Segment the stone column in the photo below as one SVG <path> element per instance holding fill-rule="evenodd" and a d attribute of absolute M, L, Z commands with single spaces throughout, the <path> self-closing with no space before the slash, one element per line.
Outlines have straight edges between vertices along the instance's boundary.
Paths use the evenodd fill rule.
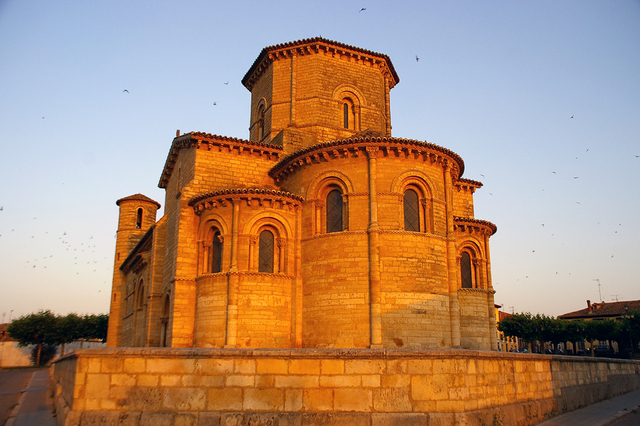
<path fill-rule="evenodd" d="M 461 344 L 460 319 L 460 312 L 458 292 L 458 281 L 456 242 L 454 227 L 453 208 L 453 183 L 451 165 L 445 162 L 444 168 L 446 215 L 447 228 L 446 232 L 447 238 L 448 287 L 449 295 L 450 326 L 451 324 L 451 344 L 453 348 L 459 348 Z"/>
<path fill-rule="evenodd" d="M 238 228 L 240 204 L 240 199 L 232 199 L 233 212 L 232 225 L 232 237 L 230 242 L 231 258 L 231 265 L 228 277 L 227 304 L 227 313 L 226 348 L 235 348 L 237 344 L 237 331 L 238 309 L 238 284 L 239 280 L 238 269 L 238 250 L 239 230 Z"/>
<path fill-rule="evenodd" d="M 292 294 L 292 324 L 294 339 L 294 347 L 299 348 L 303 347 L 302 334 L 302 320 L 303 298 L 303 282 L 301 274 L 301 246 L 302 224 L 302 207 L 295 207 L 296 215 L 296 224 L 294 240 L 294 274 Z"/>
<path fill-rule="evenodd" d="M 377 159 L 378 147 L 366 147 L 369 163 L 369 206 L 370 220 L 367 231 L 369 238 L 369 270 L 370 292 L 370 348 L 382 348 L 381 302 L 381 297 L 380 256 L 379 227 L 377 219 L 378 215 L 377 190 L 376 182 L 377 170 Z"/>

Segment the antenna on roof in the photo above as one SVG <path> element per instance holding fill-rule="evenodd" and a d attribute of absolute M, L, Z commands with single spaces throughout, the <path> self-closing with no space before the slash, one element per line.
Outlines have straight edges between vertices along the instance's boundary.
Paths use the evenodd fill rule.
<path fill-rule="evenodd" d="M 597 281 L 598 284 L 599 298 L 600 301 L 603 302 L 601 294 L 601 285 L 600 280 L 596 278 L 597 279 L 593 279 L 593 281 Z"/>
<path fill-rule="evenodd" d="M 610 296 L 613 298 L 611 299 L 615 298 L 615 301 L 618 302 L 619 302 L 619 298 L 620 294 L 614 294 Z"/>

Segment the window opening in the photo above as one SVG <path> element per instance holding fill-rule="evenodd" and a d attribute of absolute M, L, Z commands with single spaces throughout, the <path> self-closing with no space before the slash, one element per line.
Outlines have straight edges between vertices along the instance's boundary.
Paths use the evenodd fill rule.
<path fill-rule="evenodd" d="M 463 252 L 461 256 L 461 272 L 462 288 L 473 288 L 473 281 L 472 266 L 471 257 L 468 252 Z"/>
<path fill-rule="evenodd" d="M 143 214 L 143 210 L 142 208 L 138 208 L 137 210 L 136 221 L 136 228 L 140 229 L 142 224 Z"/>
<path fill-rule="evenodd" d="M 326 225 L 327 233 L 339 232 L 343 231 L 343 202 L 341 190 L 335 189 L 330 191 L 326 199 L 326 218 L 327 222 Z"/>
<path fill-rule="evenodd" d="M 264 136 L 265 114 L 264 106 L 260 105 L 258 112 L 258 127 L 257 131 L 258 137 L 257 136 L 258 141 L 261 141 Z"/>
<path fill-rule="evenodd" d="M 412 232 L 420 232 L 420 222 L 419 199 L 417 193 L 413 189 L 409 189 L 405 191 L 403 204 L 404 206 L 404 230 Z"/>
<path fill-rule="evenodd" d="M 349 104 L 345 102 L 343 105 L 343 120 L 344 128 L 347 129 L 349 128 Z"/>
<path fill-rule="evenodd" d="M 260 272 L 273 273 L 274 265 L 274 236 L 272 232 L 265 230 L 260 233 L 259 242 L 259 264 L 258 271 Z"/>
<path fill-rule="evenodd" d="M 216 273 L 221 272 L 222 264 L 222 246 L 221 235 L 220 231 L 214 228 L 213 237 L 211 246 L 210 273 Z"/>

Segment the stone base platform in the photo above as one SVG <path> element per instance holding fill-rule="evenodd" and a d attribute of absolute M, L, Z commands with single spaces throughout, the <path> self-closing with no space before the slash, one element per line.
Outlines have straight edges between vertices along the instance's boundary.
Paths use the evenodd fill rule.
<path fill-rule="evenodd" d="M 59 426 L 123 425 L 138 426 L 209 426 L 270 425 L 274 426 L 349 425 L 383 426 L 400 425 L 485 425 L 498 424 L 527 426 L 536 424 L 556 415 L 640 388 L 640 362 L 634 361 L 594 358 L 454 350 L 402 350 L 368 349 L 359 350 L 325 349 L 119 349 L 79 350 L 58 360 L 53 367 L 58 421 Z"/>

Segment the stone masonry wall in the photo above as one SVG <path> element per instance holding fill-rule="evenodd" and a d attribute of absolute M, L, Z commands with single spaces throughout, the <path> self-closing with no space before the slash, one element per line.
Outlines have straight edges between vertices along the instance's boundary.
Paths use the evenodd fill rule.
<path fill-rule="evenodd" d="M 640 388 L 640 363 L 634 361 L 456 350 L 436 351 L 392 350 L 324 350 L 112 349 L 92 350 L 78 350 L 56 362 L 54 368 L 54 382 L 59 426 L 78 426 L 124 424 L 130 425 L 205 426 L 255 425 L 298 426 L 327 424 L 384 425 L 480 425 L 498 416 L 504 424 L 525 426 L 533 425 L 561 412 Z M 584 389 L 581 394 L 575 391 L 577 385 Z"/>

